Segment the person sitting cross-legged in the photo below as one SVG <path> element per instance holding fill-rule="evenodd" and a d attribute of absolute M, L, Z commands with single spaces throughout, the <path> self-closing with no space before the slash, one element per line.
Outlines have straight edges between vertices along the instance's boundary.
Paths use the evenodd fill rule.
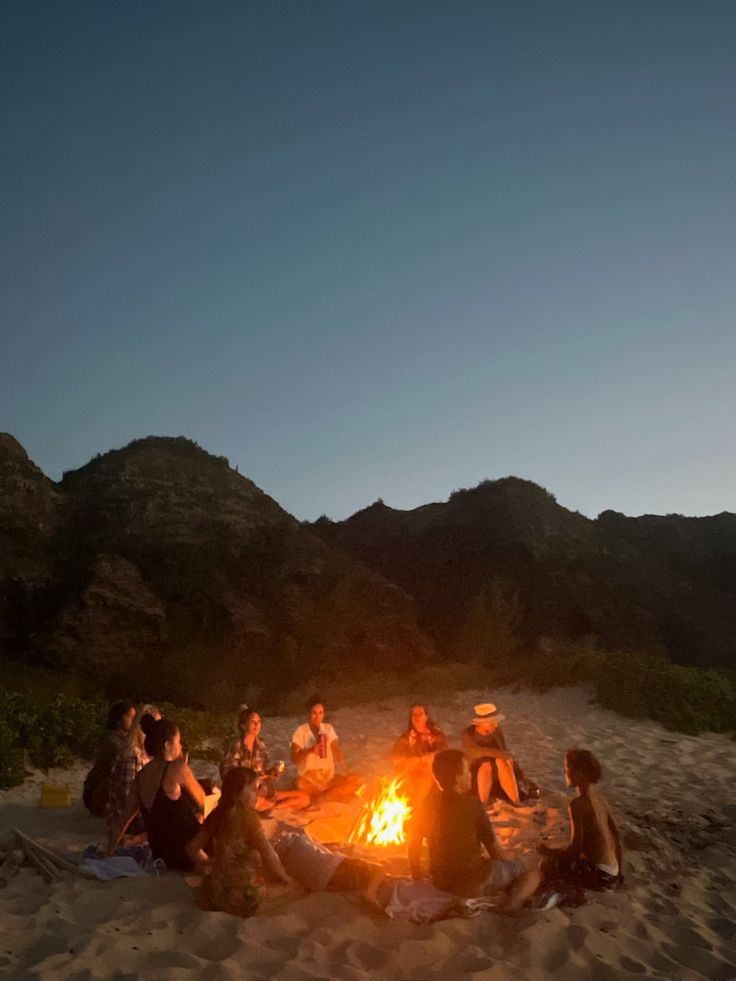
<path fill-rule="evenodd" d="M 352 798 L 361 782 L 359 778 L 349 772 L 334 727 L 325 721 L 325 707 L 320 697 L 315 695 L 307 703 L 308 721 L 297 728 L 291 738 L 291 759 L 298 769 L 296 789 L 305 793 L 312 799 L 324 796 L 334 799 Z M 336 763 L 342 768 L 343 774 L 336 774 Z"/>
<path fill-rule="evenodd" d="M 237 721 L 238 735 L 231 739 L 219 769 L 223 780 L 230 770 L 240 767 L 248 767 L 254 770 L 258 777 L 256 788 L 257 793 L 256 810 L 261 811 L 274 808 L 300 809 L 309 805 L 310 799 L 308 795 L 298 790 L 287 790 L 277 787 L 277 780 L 284 767 L 284 763 L 272 765 L 266 743 L 261 738 L 262 718 L 257 709 L 241 704 L 238 714 Z"/>

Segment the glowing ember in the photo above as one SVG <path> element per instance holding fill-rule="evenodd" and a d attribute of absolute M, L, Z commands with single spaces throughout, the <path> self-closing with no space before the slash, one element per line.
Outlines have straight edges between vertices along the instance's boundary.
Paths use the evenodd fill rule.
<path fill-rule="evenodd" d="M 412 810 L 407 797 L 401 794 L 403 780 L 400 776 L 389 781 L 388 778 L 379 778 L 376 791 L 370 800 L 366 801 L 362 810 L 349 836 L 349 841 L 355 843 L 364 843 L 385 846 L 396 844 L 400 845 L 405 842 L 405 827 L 411 816 Z"/>

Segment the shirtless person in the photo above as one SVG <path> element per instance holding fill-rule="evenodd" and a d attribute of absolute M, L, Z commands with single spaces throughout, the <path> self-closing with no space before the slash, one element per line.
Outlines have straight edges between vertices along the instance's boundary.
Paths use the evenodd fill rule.
<path fill-rule="evenodd" d="M 540 871 L 544 880 L 562 878 L 584 888 L 601 889 L 616 886 L 621 876 L 622 850 L 618 831 L 605 799 L 595 786 L 602 777 L 602 768 L 596 757 L 587 750 L 569 749 L 565 757 L 565 776 L 567 785 L 576 789 L 577 795 L 570 803 L 571 842 L 565 849 L 553 849 L 543 844 L 538 847 L 542 857 Z"/>
<path fill-rule="evenodd" d="M 587 750 L 569 749 L 565 757 L 565 776 L 567 785 L 576 788 L 577 796 L 570 802 L 571 842 L 565 849 L 553 849 L 543 843 L 537 848 L 542 856 L 535 879 L 530 875 L 506 905 L 508 910 L 518 910 L 541 884 L 546 885 L 563 880 L 579 888 L 599 890 L 616 886 L 621 880 L 622 849 L 617 828 L 606 802 L 595 786 L 602 776 L 602 769 L 596 757 Z"/>
<path fill-rule="evenodd" d="M 526 896 L 534 890 L 538 877 L 537 870 L 527 872 L 519 862 L 506 857 L 498 843 L 488 816 L 477 796 L 470 794 L 470 773 L 468 763 L 461 751 L 452 749 L 436 753 L 431 770 L 440 789 L 432 791 L 418 808 L 409 833 L 408 856 L 412 878 L 421 878 L 421 851 L 424 838 L 428 840 L 430 876 L 435 886 L 444 891 L 464 897 L 480 896 L 496 889 L 507 889 L 509 903 L 517 904 L 516 893 Z"/>
<path fill-rule="evenodd" d="M 349 773 L 334 727 L 324 721 L 325 715 L 324 703 L 317 695 L 307 702 L 308 721 L 297 728 L 291 738 L 291 760 L 299 768 L 295 788 L 313 798 L 324 795 L 332 799 L 341 798 L 352 798 L 361 782 L 358 777 Z M 341 776 L 336 773 L 336 762 L 344 772 Z"/>

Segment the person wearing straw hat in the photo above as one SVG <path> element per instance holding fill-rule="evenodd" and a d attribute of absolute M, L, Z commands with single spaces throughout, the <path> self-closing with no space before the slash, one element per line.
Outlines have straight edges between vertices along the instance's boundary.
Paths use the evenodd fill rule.
<path fill-rule="evenodd" d="M 537 785 L 527 779 L 521 767 L 507 747 L 500 723 L 505 717 L 492 702 L 475 705 L 473 722 L 461 734 L 462 748 L 471 768 L 472 787 L 484 805 L 496 798 L 505 800 L 518 807 L 522 800 L 539 796 Z"/>

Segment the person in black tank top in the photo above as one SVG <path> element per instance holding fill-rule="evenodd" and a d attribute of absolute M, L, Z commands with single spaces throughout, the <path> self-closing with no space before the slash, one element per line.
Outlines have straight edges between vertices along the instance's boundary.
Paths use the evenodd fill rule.
<path fill-rule="evenodd" d="M 205 794 L 201 785 L 197 782 L 181 752 L 180 730 L 167 719 L 156 720 L 147 715 L 142 722 L 146 735 L 145 744 L 146 752 L 153 758 L 138 774 L 131 790 L 125 810 L 117 827 L 112 829 L 108 843 L 108 853 L 112 853 L 118 846 L 133 817 L 140 811 L 144 820 L 154 858 L 161 859 L 172 869 L 190 870 L 193 866 L 185 847 L 201 828 L 198 812 L 203 808 Z M 179 796 L 173 799 L 169 794 L 178 791 Z"/>
<path fill-rule="evenodd" d="M 147 809 L 141 801 L 141 812 L 147 829 L 150 846 L 155 859 L 162 859 L 169 868 L 189 870 L 194 866 L 186 853 L 186 845 L 199 831 L 201 826 L 192 809 L 192 801 L 183 791 L 178 799 L 172 800 L 165 792 L 163 784 L 169 765 L 168 761 L 165 767 L 151 809 Z"/>

